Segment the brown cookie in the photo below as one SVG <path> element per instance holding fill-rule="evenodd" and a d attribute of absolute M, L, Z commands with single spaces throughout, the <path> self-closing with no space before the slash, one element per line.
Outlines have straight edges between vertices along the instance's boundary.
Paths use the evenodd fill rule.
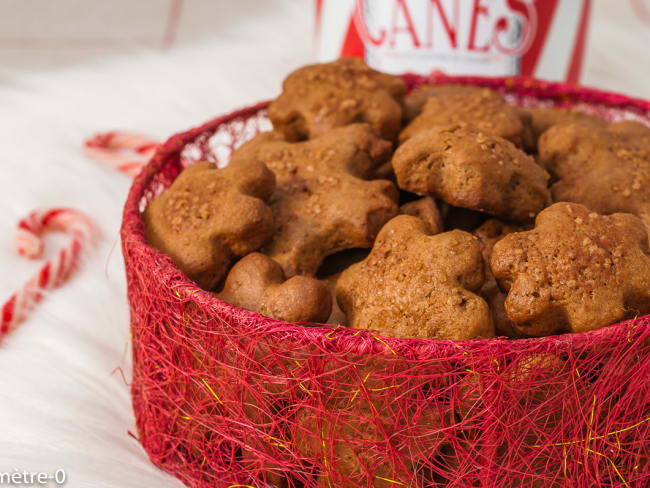
<path fill-rule="evenodd" d="M 632 317 L 650 312 L 650 257 L 648 253 L 648 238 L 641 221 L 633 215 L 621 213 L 603 217 L 581 205 L 563 202 L 555 204 L 539 213 L 533 230 L 508 235 L 494 245 L 491 261 L 491 269 L 501 288 L 508 291 L 505 306 L 506 313 L 519 331 L 527 335 L 540 336 L 563 331 L 580 332 L 599 328 Z"/>
<path fill-rule="evenodd" d="M 512 322 L 506 314 L 504 305 L 506 294 L 500 290 L 492 273 L 489 265 L 494 245 L 508 234 L 522 230 L 521 228 L 512 226 L 504 223 L 496 219 L 489 219 L 472 232 L 479 240 L 484 261 L 485 280 L 479 294 L 484 298 L 490 307 L 495 327 L 496 334 L 502 336 L 515 337 L 519 335 L 516 331 Z"/>
<path fill-rule="evenodd" d="M 401 127 L 402 110 L 401 104 L 405 89 L 405 82 L 399 77 L 379 72 L 368 67 L 363 60 L 355 58 L 342 58 L 333 62 L 302 67 L 289 75 L 283 83 L 283 93 L 269 105 L 268 115 L 273 123 L 275 129 L 283 133 L 287 139 L 293 141 L 320 136 L 334 128 L 357 122 L 366 122 L 372 126 L 374 130 L 384 138 L 394 140 Z"/>
<path fill-rule="evenodd" d="M 247 448 L 242 448 L 242 462 L 248 470 L 259 472 L 257 477 L 259 481 L 255 485 L 267 488 L 289 488 L 292 475 L 286 472 L 283 466 L 273 466 L 272 470 L 268 468 L 260 472 L 259 467 L 259 462 L 252 451 Z M 236 485 L 230 485 L 231 488 L 238 486 Z M 293 483 L 291 486 L 295 486 Z"/>
<path fill-rule="evenodd" d="M 554 126 L 563 124 L 576 123 L 591 127 L 598 127 L 603 128 L 607 126 L 608 122 L 603 118 L 593 115 L 588 114 L 574 107 L 568 108 L 547 107 L 529 108 L 530 116 L 530 127 L 536 142 L 545 131 Z"/>
<path fill-rule="evenodd" d="M 299 143 L 292 143 L 281 140 L 277 134 L 262 134 L 240 148 L 232 156 L 233 162 L 252 160 L 264 162 L 276 174 L 277 188 L 270 201 L 275 221 L 276 231 L 264 252 L 281 264 L 287 278 L 298 274 L 314 274 L 325 257 L 342 250 L 352 248 L 369 248 L 382 225 L 397 214 L 397 190 L 391 182 L 384 180 L 365 180 L 390 156 L 391 144 L 378 138 L 367 124 L 354 124 L 335 129 L 320 137 Z"/>
<path fill-rule="evenodd" d="M 399 147 L 393 157 L 392 161 L 399 186 L 406 190 L 439 198 L 452 205 L 485 212 L 512 221 L 526 221 L 535 216 L 550 200 L 547 184 L 549 176 L 532 158 L 518 149 L 510 142 L 500 137 L 468 127 L 453 125 L 420 132 Z"/>
<path fill-rule="evenodd" d="M 480 212 L 459 207 L 452 206 L 441 200 L 439 204 L 440 211 L 443 218 L 443 225 L 444 229 L 449 230 L 457 229 L 471 232 L 477 228 L 490 217 L 486 214 Z"/>
<path fill-rule="evenodd" d="M 319 269 L 317 275 L 327 283 L 332 297 L 332 311 L 327 322 L 333 324 L 342 325 L 347 325 L 347 321 L 345 315 L 338 305 L 335 294 L 336 284 L 342 272 L 351 265 L 365 259 L 369 253 L 369 249 L 360 249 L 356 248 L 346 250 L 327 257 Z"/>
<path fill-rule="evenodd" d="M 412 216 L 400 215 L 389 222 L 382 228 L 368 258 L 344 271 L 338 281 L 336 291 L 338 303 L 346 314 L 349 326 L 354 328 L 379 330 L 383 336 L 452 339 L 458 340 L 493 336 L 493 325 L 489 309 L 484 300 L 471 292 L 480 290 L 484 279 L 483 264 L 479 242 L 473 235 L 457 230 L 431 236 L 424 221 Z"/>
<path fill-rule="evenodd" d="M 415 88 L 404 97 L 404 120 L 409 121 L 413 119 L 421 113 L 423 107 L 429 98 L 442 96 L 455 95 L 467 95 L 480 94 L 485 88 L 473 85 L 453 84 L 438 84 L 436 85 L 421 85 Z"/>
<path fill-rule="evenodd" d="M 515 107 L 522 123 L 522 149 L 531 154 L 535 153 L 537 149 L 537 137 L 534 132 L 532 125 L 533 123 L 533 119 L 531 111 L 528 109 L 520 107 Z"/>
<path fill-rule="evenodd" d="M 302 431 L 309 433 L 297 438 L 297 450 L 305 456 L 318 459 L 333 458 L 332 466 L 328 465 L 329 471 L 320 473 L 318 479 L 318 488 L 356 488 L 360 486 L 371 486 L 375 488 L 393 488 L 397 486 L 411 486 L 414 481 L 418 480 L 417 486 L 425 486 L 426 481 L 417 470 L 417 461 L 428 462 L 443 446 L 444 434 L 423 436 L 432 430 L 441 428 L 441 423 L 437 414 L 431 411 L 425 412 L 410 412 L 409 416 L 401 422 L 395 422 L 395 418 L 404 418 L 403 413 L 391 411 L 390 407 L 375 410 L 378 406 L 371 406 L 365 400 L 359 410 L 359 415 L 365 420 L 360 420 L 355 416 L 357 409 L 351 411 L 347 401 L 337 408 L 344 407 L 336 417 L 329 415 L 317 421 L 314 413 L 305 409 L 298 413 L 298 423 Z M 418 450 L 427 452 L 426 459 L 422 452 L 410 453 L 410 457 L 398 463 L 385 454 L 379 458 L 373 446 L 385 444 L 387 436 L 397 437 L 407 429 L 417 438 L 419 430 L 421 437 L 414 444 L 418 445 Z"/>
<path fill-rule="evenodd" d="M 319 268 L 316 276 L 320 279 L 324 279 L 336 274 L 339 274 L 351 265 L 356 263 L 366 258 L 370 252 L 368 248 L 352 248 L 336 253 L 327 257 Z"/>
<path fill-rule="evenodd" d="M 383 179 L 395 182 L 395 175 L 390 161 L 387 161 L 376 169 L 370 177 L 370 179 Z"/>
<path fill-rule="evenodd" d="M 347 325 L 347 319 L 344 313 L 339 306 L 335 296 L 336 294 L 336 284 L 340 277 L 341 273 L 336 273 L 325 278 L 332 296 L 332 311 L 328 319 L 327 323 L 345 326 Z"/>
<path fill-rule="evenodd" d="M 311 277 L 303 276 L 295 276 L 287 280 L 280 265 L 268 257 L 260 253 L 251 253 L 240 260 L 229 272 L 222 292 L 218 294 L 219 298 L 234 305 L 263 314 L 276 319 L 291 322 L 313 322 L 320 323 L 328 320 L 331 310 L 332 298 L 326 283 Z"/>
<path fill-rule="evenodd" d="M 270 208 L 265 204 L 275 189 L 275 179 L 273 173 L 260 162 L 246 161 L 220 169 L 208 162 L 198 163 L 184 170 L 164 193 L 152 201 L 143 213 L 143 220 L 147 242 L 153 247 L 169 255 L 179 269 L 202 288 L 209 290 L 215 287 L 225 275 L 231 263 L 238 257 L 258 249 L 268 241 L 273 231 L 273 218 Z"/>
<path fill-rule="evenodd" d="M 608 126 L 608 130 L 615 132 L 621 132 L 626 133 L 633 134 L 639 137 L 650 137 L 650 127 L 638 121 L 632 120 L 625 120 L 612 123 Z"/>
<path fill-rule="evenodd" d="M 420 114 L 407 125 L 399 134 L 399 142 L 402 143 L 419 132 L 441 126 L 456 125 L 471 126 L 480 131 L 502 137 L 521 147 L 523 126 L 516 108 L 510 105 L 497 93 L 484 87 L 480 92 L 467 94 L 463 93 L 434 97 L 427 100 Z"/>
<path fill-rule="evenodd" d="M 434 199 L 430 197 L 424 197 L 405 204 L 400 207 L 400 213 L 417 217 L 424 221 L 427 225 L 429 231 L 432 235 L 441 233 L 444 229 L 443 219 Z"/>
<path fill-rule="evenodd" d="M 573 123 L 568 125 L 557 125 L 545 132 L 539 142 L 540 156 L 544 164 L 558 180 L 552 187 L 551 191 L 554 201 L 569 201 L 579 203 L 598 213 L 605 214 L 624 212 L 635 214 L 645 222 L 647 229 L 650 229 L 650 150 L 650 131 L 646 132 L 637 126 L 635 130 L 615 125 L 613 130 Z"/>
<path fill-rule="evenodd" d="M 371 486 L 375 487 L 414 486 L 428 486 L 420 463 L 431 463 L 446 445 L 446 438 L 441 428 L 453 421 L 450 412 L 443 405 L 413 408 L 397 406 L 388 392 L 403 386 L 406 378 L 412 378 L 412 368 L 405 362 L 376 358 L 352 367 L 348 361 L 332 361 L 327 363 L 319 374 L 319 409 L 305 408 L 298 409 L 295 442 L 297 452 L 306 457 L 318 460 L 321 468 L 317 487 L 331 487 Z M 427 386 L 410 384 L 408 389 L 399 391 L 414 400 L 428 390 Z M 428 365 L 418 371 L 425 376 L 442 373 L 436 366 Z M 392 446 L 404 445 L 407 441 L 410 447 L 407 453 L 393 451 Z"/>

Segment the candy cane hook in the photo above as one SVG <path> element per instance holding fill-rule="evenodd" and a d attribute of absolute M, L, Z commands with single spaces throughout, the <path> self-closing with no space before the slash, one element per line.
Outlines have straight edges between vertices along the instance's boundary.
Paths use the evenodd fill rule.
<path fill-rule="evenodd" d="M 134 176 L 138 173 L 155 151 L 160 144 L 156 141 L 142 135 L 118 131 L 112 131 L 110 132 L 97 134 L 85 142 L 85 151 L 88 156 L 96 160 L 107 164 L 121 171 Z M 144 157 L 139 160 L 134 160 L 125 156 L 124 151 L 131 151 Z"/>
<path fill-rule="evenodd" d="M 50 290 L 62 285 L 69 277 L 78 265 L 82 254 L 87 244 L 93 241 L 95 233 L 95 229 L 88 217 L 78 211 L 60 208 L 43 211 L 36 211 L 31 213 L 19 222 L 16 240 L 16 248 L 19 255 L 33 259 L 41 256 L 44 246 L 42 236 L 47 231 L 61 231 L 71 235 L 70 243 L 42 266 L 38 272 L 24 284 L 22 288 L 12 295 L 2 306 L 0 320 L 0 341 L 19 324 L 43 297 L 45 290 Z"/>

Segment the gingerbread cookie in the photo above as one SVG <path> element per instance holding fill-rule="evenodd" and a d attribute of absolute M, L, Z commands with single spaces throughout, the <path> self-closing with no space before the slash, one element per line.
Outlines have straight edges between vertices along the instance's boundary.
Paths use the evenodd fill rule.
<path fill-rule="evenodd" d="M 320 136 L 334 128 L 357 122 L 365 122 L 371 125 L 375 131 L 385 139 L 394 139 L 401 128 L 402 111 L 401 104 L 405 89 L 405 83 L 401 78 L 376 71 L 367 66 L 364 61 L 356 58 L 342 58 L 331 63 L 311 65 L 300 68 L 289 75 L 283 83 L 283 93 L 268 107 L 268 115 L 273 123 L 275 129 L 283 133 L 287 139 L 293 141 Z"/>
<path fill-rule="evenodd" d="M 480 211 L 512 221 L 524 221 L 532 219 L 551 200 L 547 186 L 549 176 L 533 159 L 502 138 L 474 128 L 452 125 L 419 132 L 398 148 L 392 160 L 399 186 L 406 190 L 439 198 L 452 205 Z"/>
<path fill-rule="evenodd" d="M 375 237 L 383 224 L 397 214 L 397 190 L 391 182 L 384 180 L 365 180 L 376 168 L 390 157 L 391 144 L 378 138 L 367 124 L 356 124 L 335 129 L 321 137 L 293 144 L 280 139 L 277 134 L 262 134 L 237 150 L 232 157 L 233 164 L 245 160 L 263 161 L 277 176 L 277 189 L 270 201 L 275 221 L 275 232 L 264 252 L 281 265 L 287 277 L 299 274 L 314 274 L 325 257 L 344 249 L 371 247 Z"/>
<path fill-rule="evenodd" d="M 427 462 L 431 459 L 417 459 L 419 456 L 396 463 L 387 456 L 379 460 L 373 448 L 376 443 L 384 443 L 387 435 L 398 436 L 407 429 L 428 433 L 432 429 L 441 428 L 441 422 L 435 413 L 421 414 L 415 419 L 410 415 L 408 426 L 395 425 L 394 414 L 388 408 L 375 412 L 372 407 L 364 405 L 359 412 L 365 420 L 359 420 L 343 410 L 341 415 L 335 419 L 325 417 L 318 424 L 313 413 L 308 411 L 299 412 L 298 421 L 303 431 L 311 433 L 299 439 L 297 449 L 303 455 L 320 460 L 331 456 L 333 460 L 330 472 L 321 472 L 318 477 L 318 487 L 355 488 L 359 486 L 371 486 L 375 488 L 393 488 L 397 486 L 411 486 L 415 479 L 419 482 L 417 486 L 429 486 L 421 473 L 417 473 L 417 460 Z M 418 441 L 419 445 L 426 443 L 434 456 L 443 446 L 443 434 L 433 436 L 429 435 Z M 413 427 L 414 422 L 418 427 Z"/>
<path fill-rule="evenodd" d="M 439 204 L 440 211 L 443 219 L 443 227 L 446 229 L 457 229 L 472 232 L 487 220 L 488 216 L 484 213 L 460 207 L 453 206 L 441 200 Z"/>
<path fill-rule="evenodd" d="M 650 139 L 650 127 L 638 121 L 632 120 L 624 120 L 617 122 L 611 123 L 608 127 L 609 130 L 615 132 L 621 132 L 635 135 L 642 138 L 646 137 Z"/>
<path fill-rule="evenodd" d="M 242 447 L 241 452 L 241 462 L 250 471 L 258 472 L 256 486 L 267 488 L 289 488 L 295 486 L 292 474 L 285 471 L 284 467 L 278 464 L 274 463 L 270 466 L 266 465 L 264 470 L 260 470 L 259 466 L 260 462 L 254 452 L 246 447 Z M 238 485 L 231 486 L 228 488 L 234 488 Z"/>
<path fill-rule="evenodd" d="M 504 304 L 506 296 L 499 288 L 489 266 L 493 248 L 496 243 L 507 235 L 522 230 L 521 228 L 509 225 L 495 219 L 489 219 L 472 232 L 479 240 L 484 261 L 485 280 L 481 288 L 479 293 L 486 301 L 489 304 L 495 326 L 495 331 L 497 335 L 502 336 L 515 337 L 519 335 L 516 331 L 512 322 L 506 314 Z"/>
<path fill-rule="evenodd" d="M 641 221 L 633 215 L 620 213 L 604 217 L 581 205 L 563 202 L 555 204 L 539 213 L 533 230 L 508 235 L 494 245 L 490 264 L 493 273 L 501 288 L 508 291 L 505 306 L 506 313 L 520 332 L 532 336 L 541 336 L 563 331 L 580 332 L 599 328 L 634 316 L 647 314 L 650 310 L 650 257 L 648 253 L 648 238 Z"/>
<path fill-rule="evenodd" d="M 382 228 L 368 258 L 344 271 L 338 281 L 336 291 L 338 303 L 346 314 L 350 327 L 377 330 L 384 336 L 453 339 L 458 340 L 493 336 L 493 325 L 489 309 L 484 300 L 472 292 L 480 290 L 484 279 L 483 264 L 479 242 L 473 235 L 457 230 L 431 236 L 425 223 L 416 217 L 400 214 Z"/>
<path fill-rule="evenodd" d="M 554 201 L 569 201 L 582 204 L 594 211 L 603 214 L 622 212 L 632 213 L 641 218 L 650 231 L 650 147 L 650 131 L 645 132 L 642 127 L 636 126 L 636 130 L 630 130 L 630 124 L 614 126 L 614 130 L 573 123 L 575 124 L 554 126 L 542 135 L 539 142 L 540 157 L 543 163 L 558 180 L 552 187 L 551 191 Z"/>
<path fill-rule="evenodd" d="M 417 217 L 424 221 L 427 225 L 429 231 L 432 235 L 441 233 L 444 229 L 443 219 L 434 199 L 430 197 L 424 197 L 417 200 L 404 204 L 400 208 L 400 213 Z"/>
<path fill-rule="evenodd" d="M 336 284 L 340 277 L 341 273 L 337 273 L 327 277 L 324 279 L 327 283 L 332 297 L 332 310 L 330 316 L 327 321 L 327 323 L 345 326 L 347 325 L 347 319 L 344 312 L 340 308 L 336 299 Z"/>
<path fill-rule="evenodd" d="M 479 131 L 502 137 L 521 147 L 523 126 L 516 108 L 508 104 L 498 93 L 486 88 L 477 93 L 463 93 L 432 97 L 427 100 L 420 114 L 407 125 L 399 134 L 399 140 L 401 144 L 419 132 L 440 126 L 457 125 L 473 127 Z"/>
<path fill-rule="evenodd" d="M 324 384 L 319 399 L 323 409 L 315 412 L 310 408 L 301 408 L 297 413 L 296 450 L 302 455 L 319 461 L 321 468 L 318 478 L 318 487 L 334 487 L 365 486 L 393 488 L 397 485 L 412 486 L 417 479 L 417 486 L 430 486 L 419 463 L 429 463 L 437 457 L 446 445 L 446 438 L 442 431 L 443 425 L 453 420 L 446 413 L 442 413 L 445 423 L 441 417 L 441 410 L 433 406 L 415 409 L 396 410 L 390 396 L 385 396 L 381 393 L 400 384 L 409 367 L 393 365 L 390 375 L 386 368 L 390 366 L 380 360 L 372 360 L 365 364 L 353 367 L 336 361 L 329 363 L 322 374 Z M 389 454 L 392 450 L 388 443 L 399 446 L 407 439 L 416 441 L 411 443 L 408 453 L 395 456 Z M 417 386 L 404 394 L 415 396 L 423 391 L 414 392 Z M 337 383 L 334 389 L 327 389 L 326 384 Z M 428 374 L 432 368 L 422 372 Z"/>
<path fill-rule="evenodd" d="M 546 130 L 556 125 L 575 123 L 581 124 L 590 127 L 598 127 L 603 128 L 607 126 L 608 122 L 602 118 L 597 116 L 588 114 L 574 107 L 568 108 L 545 107 L 529 108 L 530 118 L 527 122 L 536 142 Z"/>
<path fill-rule="evenodd" d="M 404 97 L 404 119 L 409 122 L 420 114 L 423 107 L 429 98 L 453 95 L 469 95 L 480 94 L 485 88 L 473 85 L 453 84 L 440 84 L 436 85 L 421 85 L 415 88 Z"/>
<path fill-rule="evenodd" d="M 198 163 L 184 170 L 164 193 L 152 201 L 142 215 L 147 242 L 156 249 L 169 255 L 179 269 L 202 288 L 211 290 L 222 280 L 232 262 L 237 258 L 262 247 L 271 237 L 273 230 L 273 217 L 270 208 L 265 204 L 275 189 L 275 179 L 273 173 L 260 162 L 246 161 L 220 169 L 208 162 Z"/>
<path fill-rule="evenodd" d="M 533 121 L 532 113 L 528 109 L 515 106 L 515 109 L 522 123 L 522 129 L 521 146 L 523 150 L 530 154 L 536 153 L 537 148 L 537 138 L 532 127 Z"/>
<path fill-rule="evenodd" d="M 295 276 L 287 280 L 280 265 L 265 255 L 258 253 L 251 253 L 240 260 L 229 272 L 222 292 L 218 294 L 219 298 L 234 305 L 266 315 L 270 317 L 289 322 L 326 322 L 331 312 L 332 299 L 327 284 L 314 278 L 305 276 Z"/>
<path fill-rule="evenodd" d="M 343 325 L 347 325 L 347 320 L 343 312 L 338 305 L 335 294 L 336 284 L 342 272 L 350 266 L 366 258 L 370 252 L 369 249 L 362 249 L 356 248 L 346 250 L 327 257 L 319 268 L 317 276 L 325 281 L 328 285 L 332 298 L 332 311 L 327 322 L 332 324 Z"/>

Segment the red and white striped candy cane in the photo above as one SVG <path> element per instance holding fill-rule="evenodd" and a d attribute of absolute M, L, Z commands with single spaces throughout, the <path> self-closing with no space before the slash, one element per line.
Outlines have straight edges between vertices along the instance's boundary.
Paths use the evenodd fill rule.
<path fill-rule="evenodd" d="M 16 248 L 19 255 L 29 258 L 37 258 L 41 256 L 43 251 L 43 244 L 42 235 L 48 231 L 61 231 L 71 235 L 70 243 L 42 266 L 40 270 L 25 283 L 22 288 L 11 296 L 2 307 L 0 319 L 0 341 L 24 319 L 29 311 L 43 298 L 45 290 L 53 289 L 63 284 L 79 264 L 81 255 L 87 244 L 94 240 L 95 228 L 89 218 L 76 210 L 60 208 L 43 211 L 34 211 L 19 222 L 16 243 Z"/>
<path fill-rule="evenodd" d="M 135 176 L 146 163 L 153 154 L 159 145 L 159 143 L 143 135 L 135 134 L 119 131 L 112 131 L 110 132 L 97 134 L 85 142 L 85 152 L 91 158 L 110 165 L 122 172 Z M 124 155 L 126 151 L 131 151 L 143 157 L 137 161 Z"/>

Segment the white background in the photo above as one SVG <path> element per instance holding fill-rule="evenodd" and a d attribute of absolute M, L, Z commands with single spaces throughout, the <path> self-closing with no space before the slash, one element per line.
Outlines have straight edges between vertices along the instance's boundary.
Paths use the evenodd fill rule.
<path fill-rule="evenodd" d="M 94 132 L 117 128 L 136 130 L 160 139 L 239 106 L 277 95 L 282 78 L 292 69 L 312 59 L 312 2 L 308 0 L 261 1 L 123 0 L 104 1 L 44 0 L 0 0 L 0 297 L 7 297 L 39 266 L 13 255 L 13 234 L 17 220 L 32 209 L 67 205 L 87 212 L 101 227 L 102 240 L 89 254 L 82 269 L 66 286 L 53 292 L 30 318 L 0 345 L 0 472 L 21 469 L 54 473 L 60 467 L 67 471 L 69 487 L 123 487 L 180 486 L 178 482 L 152 467 L 139 444 L 126 434 L 135 428 L 128 390 L 117 368 L 122 368 L 130 379 L 129 335 L 124 274 L 118 239 L 122 207 L 130 178 L 86 159 L 81 152 L 82 141 Z M 637 1 L 647 6 L 648 20 L 641 21 L 628 0 L 595 0 L 583 80 L 585 84 L 650 99 L 650 1 Z M 61 240 L 54 238 L 47 240 L 51 252 Z"/>

